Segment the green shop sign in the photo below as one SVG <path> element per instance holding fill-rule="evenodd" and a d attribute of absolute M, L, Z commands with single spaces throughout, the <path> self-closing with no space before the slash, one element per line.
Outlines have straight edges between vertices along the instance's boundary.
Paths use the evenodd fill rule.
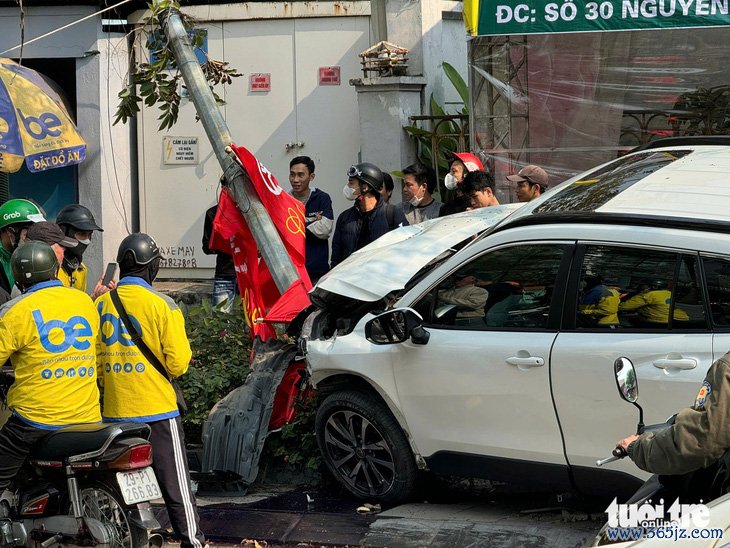
<path fill-rule="evenodd" d="M 500 35 L 614 31 L 673 28 L 730 26 L 730 18 L 728 14 L 728 0 L 598 0 L 594 1 L 576 0 L 557 1 L 543 0 L 480 0 L 478 4 L 478 22 L 476 35 Z"/>

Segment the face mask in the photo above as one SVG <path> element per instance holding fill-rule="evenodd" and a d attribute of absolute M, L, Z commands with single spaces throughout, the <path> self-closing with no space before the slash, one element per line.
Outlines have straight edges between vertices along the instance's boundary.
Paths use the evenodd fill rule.
<path fill-rule="evenodd" d="M 82 259 L 83 254 L 88 246 L 92 242 L 89 240 L 79 240 L 77 246 L 72 248 L 65 248 L 65 255 L 69 260 L 69 262 L 73 263 L 74 258 L 76 262 L 80 263 Z"/>
<path fill-rule="evenodd" d="M 355 190 L 348 185 L 343 186 L 343 194 L 345 198 L 349 201 L 353 201 L 357 198 L 357 194 Z"/>
<path fill-rule="evenodd" d="M 447 190 L 455 190 L 458 184 L 457 180 L 451 173 L 447 173 L 444 178 L 444 184 Z"/>
<path fill-rule="evenodd" d="M 423 195 L 419 198 L 420 197 L 415 196 L 409 200 L 410 205 L 417 207 L 422 201 L 424 196 Z M 425 196 L 425 191 L 424 194 Z"/>

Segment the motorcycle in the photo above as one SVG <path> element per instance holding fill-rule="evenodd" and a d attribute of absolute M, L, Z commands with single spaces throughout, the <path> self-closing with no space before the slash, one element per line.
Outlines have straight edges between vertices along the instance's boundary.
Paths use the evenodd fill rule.
<path fill-rule="evenodd" d="M 161 497 L 161 491 L 152 468 L 152 447 L 148 440 L 150 430 L 148 425 L 135 423 L 99 423 L 65 427 L 51 432 L 34 446 L 10 488 L 12 501 L 0 500 L 0 547 L 26 546 L 48 548 L 56 545 L 136 548 L 147 547 L 149 542 L 159 542 L 148 537 L 148 529 L 158 529 L 159 525 L 148 502 Z M 13 382 L 13 372 L 5 369 L 0 374 L 0 382 L 5 388 Z"/>
<path fill-rule="evenodd" d="M 676 501 L 683 504 L 703 502 L 716 499 L 716 504 L 710 504 L 711 509 L 721 503 L 721 513 L 728 504 L 724 500 L 728 497 L 718 498 L 727 490 L 727 466 L 730 461 L 730 451 L 714 464 L 706 468 L 679 475 L 653 475 L 626 501 L 625 505 L 661 504 L 664 509 L 669 510 Z M 618 391 L 622 398 L 636 407 L 639 413 L 639 419 L 637 427 L 637 436 L 649 431 L 656 434 L 669 428 L 674 424 L 675 414 L 664 423 L 644 426 L 643 417 L 643 410 L 638 403 L 638 380 L 633 363 L 628 358 L 622 357 L 615 360 L 614 369 Z M 621 541 L 609 538 L 608 531 L 611 526 L 607 522 L 599 532 L 591 546 L 599 546 L 615 544 Z M 598 467 L 628 456 L 622 447 L 616 445 L 610 457 L 596 461 Z M 661 520 L 669 521 L 670 515 L 666 513 Z"/>

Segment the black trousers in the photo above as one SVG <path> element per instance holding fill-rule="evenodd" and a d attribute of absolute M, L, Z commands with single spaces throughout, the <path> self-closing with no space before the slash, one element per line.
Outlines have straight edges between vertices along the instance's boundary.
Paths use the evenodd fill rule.
<path fill-rule="evenodd" d="M 153 448 L 153 468 L 161 488 L 172 527 L 177 536 L 181 538 L 181 548 L 202 548 L 205 543 L 204 534 L 200 531 L 198 514 L 194 496 L 192 492 L 181 418 L 176 417 L 169 419 L 148 423 L 151 428 L 150 442 Z"/>
<path fill-rule="evenodd" d="M 13 414 L 0 430 L 0 494 L 7 488 L 23 464 L 33 445 L 42 438 L 48 435 L 51 431 L 37 428 L 24 422 Z"/>

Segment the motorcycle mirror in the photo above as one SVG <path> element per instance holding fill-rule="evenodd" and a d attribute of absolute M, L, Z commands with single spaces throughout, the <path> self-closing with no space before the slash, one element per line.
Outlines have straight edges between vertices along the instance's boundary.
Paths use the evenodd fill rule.
<path fill-rule="evenodd" d="M 625 401 L 632 403 L 636 403 L 638 399 L 638 381 L 634 365 L 627 357 L 620 357 L 614 361 L 614 370 L 618 389 L 620 394 Z"/>
<path fill-rule="evenodd" d="M 620 357 L 614 361 L 614 370 L 616 378 L 617 387 L 622 398 L 626 401 L 633 404 L 639 410 L 639 420 L 637 426 L 637 434 L 641 434 L 644 430 L 643 411 L 642 407 L 637 402 L 639 393 L 638 388 L 638 379 L 634 365 L 627 357 Z"/>

